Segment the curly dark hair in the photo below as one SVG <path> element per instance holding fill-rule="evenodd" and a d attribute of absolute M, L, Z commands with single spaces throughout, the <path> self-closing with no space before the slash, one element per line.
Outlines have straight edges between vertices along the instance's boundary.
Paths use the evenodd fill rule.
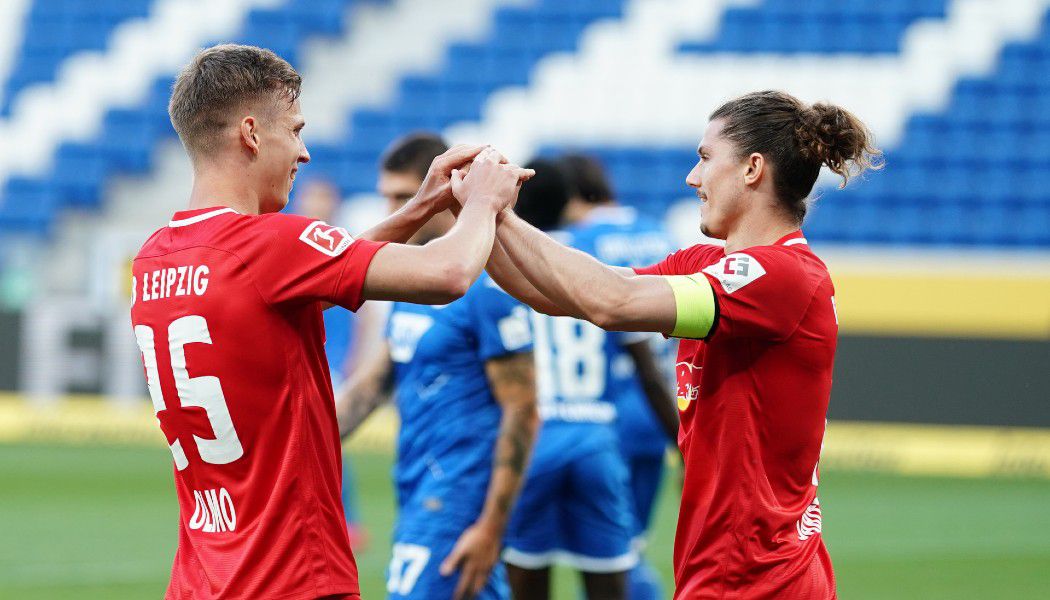
<path fill-rule="evenodd" d="M 800 224 L 808 209 L 807 200 L 823 164 L 843 178 L 841 188 L 853 177 L 868 169 L 882 168 L 881 151 L 875 147 L 872 134 L 862 121 L 845 109 L 829 103 L 805 104 L 793 96 L 782 91 L 759 91 L 728 101 L 711 114 L 710 120 L 724 119 L 722 135 L 734 143 L 741 157 L 759 152 L 771 164 L 773 181 L 778 196 Z"/>

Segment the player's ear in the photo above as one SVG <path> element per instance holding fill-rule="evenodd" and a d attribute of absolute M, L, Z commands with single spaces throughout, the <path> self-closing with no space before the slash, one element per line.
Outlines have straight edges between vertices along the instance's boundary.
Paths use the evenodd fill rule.
<path fill-rule="evenodd" d="M 764 158 L 762 154 L 756 152 L 749 155 L 746 159 L 744 175 L 744 184 L 750 186 L 756 185 L 762 178 L 766 166 Z"/>
<path fill-rule="evenodd" d="M 258 127 L 259 123 L 255 117 L 248 115 L 241 120 L 239 131 L 241 141 L 253 155 L 258 155 L 260 146 Z"/>

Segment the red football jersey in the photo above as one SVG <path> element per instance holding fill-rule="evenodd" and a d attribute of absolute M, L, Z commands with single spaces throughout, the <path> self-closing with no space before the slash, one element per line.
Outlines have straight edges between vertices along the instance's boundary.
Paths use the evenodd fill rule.
<path fill-rule="evenodd" d="M 362 302 L 361 292 L 368 265 L 382 244 L 353 239 L 345 230 L 306 218 L 276 213 L 258 216 L 241 215 L 226 207 L 179 212 L 144 244 L 134 261 L 131 319 L 143 357 L 149 392 L 162 430 L 170 446 L 175 462 L 174 480 L 180 507 L 179 541 L 166 598 L 252 598 L 311 599 L 333 594 L 359 594 L 357 568 L 350 548 L 341 502 L 341 453 L 330 375 L 324 353 L 323 301 L 356 310 Z"/>
<path fill-rule="evenodd" d="M 817 467 L 826 421 L 837 332 L 833 285 L 825 266 L 810 250 L 800 231 L 767 246 L 752 247 L 726 255 L 723 248 L 704 244 L 676 252 L 657 265 L 637 270 L 642 274 L 677 275 L 704 272 L 716 293 L 719 315 L 714 330 L 706 341 L 681 340 L 677 361 L 678 398 L 681 420 L 678 443 L 684 456 L 685 478 L 674 552 L 676 598 L 817 599 L 836 598 L 832 566 L 822 538 L 817 486 Z"/>

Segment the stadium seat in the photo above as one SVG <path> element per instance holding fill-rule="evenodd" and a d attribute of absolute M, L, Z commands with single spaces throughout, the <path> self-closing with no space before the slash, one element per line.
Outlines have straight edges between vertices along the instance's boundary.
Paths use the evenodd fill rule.
<path fill-rule="evenodd" d="M 944 107 L 908 115 L 900 141 L 887 151 L 887 168 L 839 190 L 829 185 L 820 190 L 807 235 L 817 240 L 858 243 L 1050 246 L 1042 226 L 1050 212 L 1050 80 L 1042 76 L 1050 67 L 1050 16 L 1045 17 L 1035 38 L 1005 45 L 992 72 L 958 78 Z M 375 162 L 392 138 L 417 129 L 441 130 L 458 123 L 482 121 L 489 98 L 502 88 L 528 86 L 537 63 L 545 57 L 577 51 L 583 31 L 600 20 L 623 18 L 625 0 L 540 0 L 494 8 L 490 28 L 476 40 L 450 39 L 435 71 L 402 75 L 389 101 L 352 112 L 348 138 L 313 148 L 312 173 L 332 178 L 346 195 L 373 191 Z M 717 35 L 707 41 L 681 43 L 679 54 L 743 53 L 837 55 L 888 55 L 898 52 L 904 31 L 921 19 L 945 19 L 947 0 L 804 2 L 765 0 L 754 5 L 729 7 L 723 14 Z M 147 173 L 157 141 L 174 135 L 166 112 L 172 75 L 157 77 L 139 104 L 109 111 L 94 139 L 64 145 L 55 153 L 52 173 L 5 187 L 4 206 L 12 205 L 10 198 L 48 197 L 33 214 L 35 231 L 46 232 L 45 222 L 64 206 L 97 207 L 107 179 L 117 173 Z M 73 52 L 104 45 L 118 22 L 149 12 L 149 0 L 98 0 L 69 12 L 60 0 L 36 0 L 27 22 L 27 31 L 63 41 L 55 45 L 30 34 L 21 46 L 8 90 L 52 77 L 58 65 Z M 658 215 L 673 201 L 692 196 L 683 179 L 696 161 L 693 148 L 664 147 L 656 140 L 649 146 L 545 146 L 543 154 L 577 149 L 597 155 L 606 165 L 623 202 Z M 248 11 L 239 41 L 269 46 L 296 63 L 304 39 L 340 33 L 358 5 L 390 0 L 321 0 L 309 3 L 286 1 Z M 882 231 L 870 224 L 881 218 L 892 219 L 896 226 Z M 1011 210 L 1026 217 L 1019 222 Z"/>
<path fill-rule="evenodd" d="M 30 85 L 53 80 L 63 60 L 78 52 L 104 49 L 114 28 L 129 19 L 146 16 L 149 12 L 152 0 L 93 0 L 89 2 L 70 2 L 63 0 L 33 0 L 31 8 L 26 18 L 21 46 L 15 54 L 13 76 L 6 81 L 0 115 L 8 118 L 14 101 L 22 90 Z"/>

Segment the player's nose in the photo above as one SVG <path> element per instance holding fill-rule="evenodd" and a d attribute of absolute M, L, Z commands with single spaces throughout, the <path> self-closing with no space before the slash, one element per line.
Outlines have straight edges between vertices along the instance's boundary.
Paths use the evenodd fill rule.
<path fill-rule="evenodd" d="M 698 188 L 701 186 L 700 167 L 700 163 L 698 162 L 689 173 L 687 176 L 686 181 L 687 185 L 694 188 Z"/>
<path fill-rule="evenodd" d="M 311 156 L 305 145 L 306 144 L 301 144 L 298 159 L 297 159 L 299 163 L 307 163 L 311 161 Z"/>

